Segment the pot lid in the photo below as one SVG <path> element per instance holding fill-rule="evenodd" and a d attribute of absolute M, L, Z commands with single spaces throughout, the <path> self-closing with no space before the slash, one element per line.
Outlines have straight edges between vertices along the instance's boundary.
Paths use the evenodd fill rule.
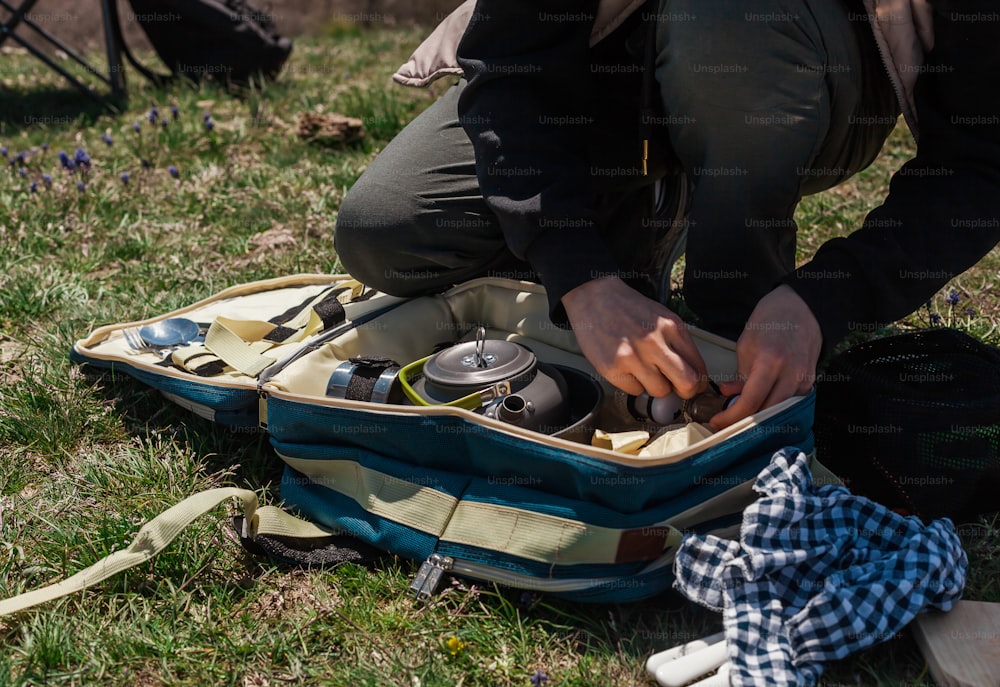
<path fill-rule="evenodd" d="M 487 340 L 485 327 L 479 327 L 475 341 L 461 343 L 439 352 L 427 360 L 423 368 L 423 375 L 429 383 L 441 387 L 484 387 L 532 371 L 536 365 L 535 355 L 525 347 L 513 342 L 497 339 Z"/>

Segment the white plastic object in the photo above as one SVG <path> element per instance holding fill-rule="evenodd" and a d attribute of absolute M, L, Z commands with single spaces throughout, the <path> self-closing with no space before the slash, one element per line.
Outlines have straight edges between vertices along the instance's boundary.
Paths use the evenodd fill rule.
<path fill-rule="evenodd" d="M 730 687 L 730 663 L 727 662 L 722 665 L 716 673 L 693 684 L 689 687 Z"/>
<path fill-rule="evenodd" d="M 659 424 L 669 425 L 675 422 L 680 413 L 683 401 L 677 394 L 672 393 L 665 396 L 653 398 L 649 406 L 649 418 Z"/>
<path fill-rule="evenodd" d="M 663 664 L 683 656 L 708 647 L 721 641 L 724 639 L 724 632 L 720 632 L 706 637 L 688 642 L 684 644 L 675 646 L 670 649 L 651 655 L 646 663 L 646 667 L 647 673 L 655 679 L 657 670 Z"/>
<path fill-rule="evenodd" d="M 664 663 L 657 669 L 655 677 L 658 683 L 664 687 L 682 687 L 699 677 L 714 671 L 723 665 L 728 659 L 727 649 L 725 641 L 721 641 L 704 648 Z"/>

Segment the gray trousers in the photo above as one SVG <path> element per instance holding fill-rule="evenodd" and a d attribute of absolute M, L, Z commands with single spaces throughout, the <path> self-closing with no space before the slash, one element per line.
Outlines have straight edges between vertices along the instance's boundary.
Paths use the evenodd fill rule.
<path fill-rule="evenodd" d="M 643 19 L 657 22 L 655 73 L 662 109 L 654 121 L 654 137 L 671 150 L 672 166 L 686 175 L 691 185 L 682 226 L 686 231 L 685 300 L 706 328 L 736 339 L 755 304 L 795 267 L 795 208 L 802 196 L 830 188 L 872 163 L 895 123 L 899 109 L 859 1 L 847 0 L 662 0 L 659 13 Z M 492 276 L 533 279 L 533 271 L 508 250 L 498 223 L 478 189 L 472 145 L 458 121 L 457 102 L 465 81 L 457 84 L 405 128 L 370 165 L 342 202 L 336 225 L 335 246 L 344 268 L 363 282 L 393 295 L 415 295 L 438 291 L 473 277 Z M 652 217 L 652 186 L 658 175 L 649 175 L 628 186 L 612 185 L 599 196 L 606 242 L 626 278 L 636 285 L 658 266 L 648 264 L 663 236 L 663 223 Z M 638 98 L 638 93 L 621 93 L 620 98 Z"/>

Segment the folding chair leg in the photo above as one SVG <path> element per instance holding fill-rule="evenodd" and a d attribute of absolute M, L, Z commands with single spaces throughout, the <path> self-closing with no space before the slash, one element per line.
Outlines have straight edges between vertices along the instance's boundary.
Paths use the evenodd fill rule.
<path fill-rule="evenodd" d="M 122 40 L 116 0 L 102 0 L 102 12 L 108 67 L 109 84 L 114 97 L 124 97 L 126 92 L 125 72 L 121 57 L 122 51 Z"/>
<path fill-rule="evenodd" d="M 10 38 L 68 81 L 76 88 L 102 105 L 114 111 L 119 110 L 117 102 L 126 94 L 124 68 L 121 62 L 122 39 L 118 21 L 117 7 L 114 0 L 102 0 L 102 15 L 108 66 L 108 76 L 104 75 L 57 38 L 26 16 L 39 0 L 24 0 L 18 8 L 12 6 L 5 0 L 0 0 L 0 6 L 12 14 L 4 24 L 0 25 L 0 45 Z M 111 97 L 102 95 L 81 81 L 28 41 L 13 32 L 22 22 L 50 44 L 61 50 L 85 69 L 93 74 L 111 88 Z"/>

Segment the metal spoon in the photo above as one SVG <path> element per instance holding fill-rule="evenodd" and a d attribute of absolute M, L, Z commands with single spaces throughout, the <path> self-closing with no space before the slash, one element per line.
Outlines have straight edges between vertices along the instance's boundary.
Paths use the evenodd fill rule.
<path fill-rule="evenodd" d="M 164 347 L 184 345 L 197 339 L 200 333 L 200 326 L 192 320 L 184 318 L 170 318 L 144 326 L 139 329 L 139 334 L 145 342 L 153 346 Z"/>

